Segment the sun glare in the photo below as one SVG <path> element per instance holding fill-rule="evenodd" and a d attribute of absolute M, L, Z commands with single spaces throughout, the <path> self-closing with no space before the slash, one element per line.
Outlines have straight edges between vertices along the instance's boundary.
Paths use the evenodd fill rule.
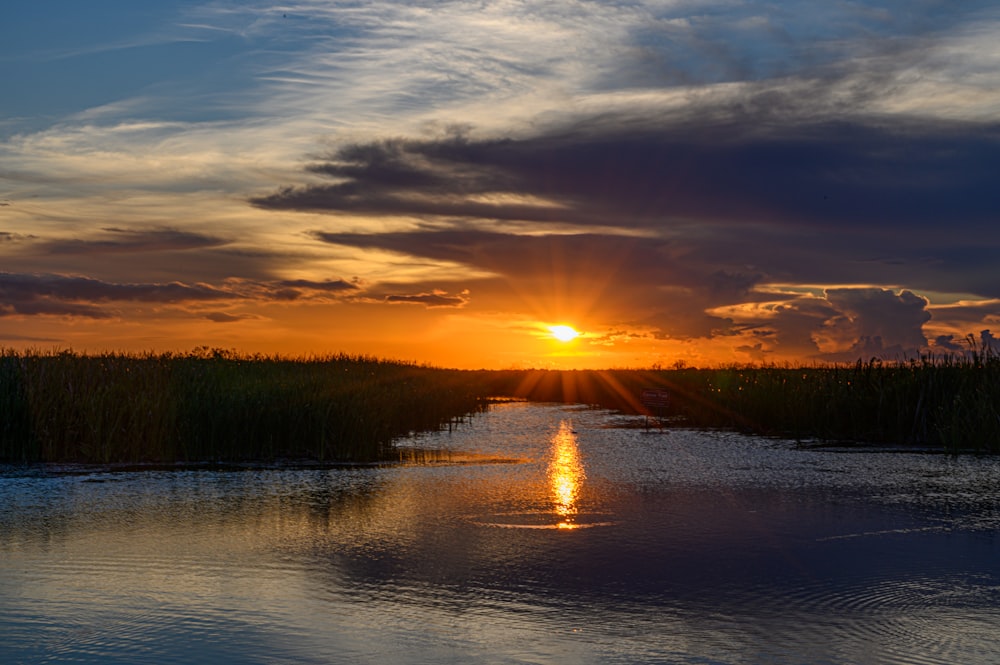
<path fill-rule="evenodd" d="M 550 326 L 549 329 L 554 338 L 562 342 L 568 342 L 574 339 L 580 335 L 580 333 L 570 326 L 564 325 L 557 325 L 555 326 Z"/>

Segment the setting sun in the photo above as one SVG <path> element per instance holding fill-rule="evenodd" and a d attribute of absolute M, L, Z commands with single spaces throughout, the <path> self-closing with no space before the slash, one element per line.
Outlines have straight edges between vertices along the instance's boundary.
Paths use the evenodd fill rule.
<path fill-rule="evenodd" d="M 564 325 L 557 325 L 555 326 L 550 326 L 549 329 L 554 338 L 562 342 L 567 342 L 571 341 L 580 335 L 580 333 L 570 326 Z"/>

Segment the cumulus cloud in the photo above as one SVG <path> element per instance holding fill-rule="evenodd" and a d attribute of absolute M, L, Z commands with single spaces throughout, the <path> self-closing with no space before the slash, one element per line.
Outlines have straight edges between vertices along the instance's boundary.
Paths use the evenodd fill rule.
<path fill-rule="evenodd" d="M 928 300 L 907 290 L 896 292 L 886 289 L 871 288 L 863 289 L 842 289 L 827 289 L 827 300 L 841 313 L 832 326 L 838 328 L 841 324 L 852 327 L 855 337 L 880 338 L 890 344 L 913 348 L 926 347 L 926 339 L 922 331 L 923 324 L 930 320 L 931 316 L 927 310 Z"/>
<path fill-rule="evenodd" d="M 743 304 L 725 309 L 736 319 L 734 328 L 739 331 L 740 339 L 750 339 L 746 343 L 734 349 L 757 360 L 768 359 L 810 358 L 817 361 L 841 362 L 875 358 L 894 361 L 917 357 L 930 349 L 924 327 L 931 319 L 927 299 L 904 290 L 863 287 L 826 289 L 822 295 L 786 295 L 782 300 L 750 305 Z M 937 344 L 946 343 L 946 338 L 938 338 Z"/>

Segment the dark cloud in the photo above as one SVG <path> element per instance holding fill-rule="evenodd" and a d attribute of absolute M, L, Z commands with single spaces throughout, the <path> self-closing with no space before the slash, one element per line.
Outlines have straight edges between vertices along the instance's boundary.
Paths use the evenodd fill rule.
<path fill-rule="evenodd" d="M 922 325 L 932 318 L 927 310 L 928 302 L 926 298 L 918 296 L 907 290 L 896 292 L 887 289 L 869 288 L 827 289 L 827 299 L 833 307 L 837 308 L 851 325 L 857 328 L 860 337 L 880 337 L 902 346 L 921 347 L 927 344 L 922 330 Z"/>
<path fill-rule="evenodd" d="M 763 112 L 656 122 L 602 119 L 531 138 L 475 141 L 461 136 L 433 140 L 394 140 L 346 147 L 311 169 L 335 178 L 335 184 L 288 188 L 253 201 L 258 206 L 276 209 L 481 218 L 658 228 L 691 219 L 706 222 L 762 222 L 822 228 L 832 225 L 862 230 L 874 222 L 883 228 L 935 227 L 944 221 L 975 229 L 992 222 L 1000 205 L 1000 193 L 994 185 L 1000 173 L 1000 125 L 907 121 L 788 122 L 781 115 Z M 501 194 L 529 196 L 544 203 L 490 202 L 489 197 Z"/>
<path fill-rule="evenodd" d="M 327 299 L 331 297 L 335 300 L 342 296 L 358 291 L 360 287 L 356 284 L 341 279 L 320 281 L 299 279 L 295 280 L 281 280 L 273 282 L 245 284 L 248 288 L 260 298 L 290 301 L 302 298 L 321 299 Z"/>
<path fill-rule="evenodd" d="M 374 234 L 314 232 L 314 237 L 327 243 L 355 247 L 386 250 L 441 261 L 457 262 L 475 268 L 518 279 L 596 277 L 629 261 L 632 266 L 632 277 L 655 283 L 656 277 L 651 274 L 642 275 L 644 266 L 655 266 L 664 260 L 659 250 L 668 244 L 662 240 L 598 234 L 522 235 L 477 230 L 447 229 Z"/>
<path fill-rule="evenodd" d="M 0 232 L 0 243 L 16 242 L 28 240 L 33 240 L 36 236 L 26 234 L 7 232 Z"/>
<path fill-rule="evenodd" d="M 230 301 L 277 301 L 297 299 L 305 294 L 318 294 L 320 300 L 326 299 L 328 294 L 352 293 L 360 289 L 357 285 L 341 280 L 316 281 L 304 280 L 281 280 L 273 282 L 260 282 L 234 279 L 226 280 L 220 287 L 202 283 L 116 283 L 78 276 L 0 273 L 0 316 L 48 314 L 94 318 L 108 318 L 112 316 L 104 307 L 111 304 L 124 302 L 155 305 L 186 305 Z M 217 322 L 225 322 L 249 317 L 218 313 L 199 315 Z"/>
<path fill-rule="evenodd" d="M 330 179 L 329 183 L 285 188 L 252 202 L 263 208 L 375 217 L 400 216 L 425 220 L 421 228 L 383 233 L 341 232 L 334 227 L 313 232 L 317 239 L 332 244 L 397 252 L 419 261 L 455 262 L 494 276 L 527 302 L 573 302 L 584 311 L 599 310 L 617 325 L 650 331 L 657 338 L 733 337 L 733 345 L 755 360 L 773 354 L 831 360 L 908 357 L 930 348 L 923 327 L 937 311 L 918 292 L 948 292 L 1000 299 L 995 263 L 1000 251 L 1000 187 L 1000 123 L 860 115 L 851 105 L 883 95 L 889 77 L 841 62 L 828 75 L 781 88 L 753 85 L 721 102 L 690 101 L 683 110 L 650 117 L 611 113 L 556 125 L 539 124 L 534 135 L 479 139 L 462 132 L 436 138 L 400 138 L 345 145 L 309 170 Z M 767 315 L 738 317 L 739 306 L 766 301 L 777 285 L 873 284 L 873 288 L 830 289 L 821 297 L 775 297 Z"/>
<path fill-rule="evenodd" d="M 559 316 L 560 304 L 579 313 L 596 307 L 619 309 L 624 320 L 635 325 L 652 326 L 664 337 L 711 336 L 731 329 L 731 320 L 704 313 L 706 308 L 741 301 L 759 277 L 713 269 L 711 265 L 691 261 L 670 242 L 660 239 L 601 234 L 517 235 L 484 231 L 455 229 L 370 234 L 315 232 L 315 238 L 332 244 L 393 251 L 432 260 L 454 262 L 494 274 L 507 287 L 508 295 L 515 295 L 547 317 Z"/>
<path fill-rule="evenodd" d="M 173 229 L 132 230 L 115 228 L 106 228 L 102 230 L 110 236 L 102 239 L 61 239 L 45 241 L 38 245 L 41 250 L 50 254 L 104 254 L 173 251 L 199 249 L 224 245 L 228 241 L 212 236 Z"/>
<path fill-rule="evenodd" d="M 346 292 L 355 291 L 359 288 L 356 284 L 342 280 L 315 281 L 299 279 L 300 280 L 283 280 L 275 282 L 273 286 L 280 287 L 281 290 L 276 293 L 282 293 L 292 299 L 296 298 L 300 295 L 302 291 L 310 291 L 336 294 Z"/>
<path fill-rule="evenodd" d="M 749 357 L 750 360 L 754 362 L 765 362 L 768 358 L 768 354 L 766 350 L 764 350 L 762 342 L 758 342 L 752 345 L 740 345 L 735 347 L 734 350 Z"/>
<path fill-rule="evenodd" d="M 876 357 L 885 359 L 898 360 L 915 357 L 927 349 L 928 343 L 923 331 L 923 325 L 931 319 L 931 315 L 927 310 L 928 300 L 904 289 L 898 293 L 887 289 L 866 288 L 856 289 L 831 289 L 827 291 L 827 301 L 839 313 L 827 320 L 821 333 L 831 342 L 841 344 L 853 340 L 848 350 L 823 354 L 823 359 L 852 361 L 860 358 Z"/>
<path fill-rule="evenodd" d="M 1000 321 L 1000 300 L 989 300 L 977 302 L 963 302 L 956 304 L 930 308 L 935 318 L 941 317 L 966 328 L 976 328 L 989 321 Z"/>
<path fill-rule="evenodd" d="M 321 291 L 327 291 L 336 292 L 354 290 L 359 287 L 355 284 L 342 280 L 315 281 L 298 279 L 300 280 L 284 280 L 276 282 L 277 285 L 290 288 L 300 288 Z"/>
<path fill-rule="evenodd" d="M 388 303 L 399 303 L 422 304 L 429 308 L 447 307 L 456 308 L 465 306 L 469 300 L 468 294 L 450 295 L 444 292 L 434 292 L 432 293 L 424 293 L 404 295 L 393 294 L 385 296 L 384 300 Z"/>
<path fill-rule="evenodd" d="M 212 312 L 204 315 L 204 318 L 217 323 L 226 323 L 239 321 L 254 318 L 256 317 L 245 315 L 234 315 L 223 312 Z"/>
<path fill-rule="evenodd" d="M 85 277 L 54 275 L 32 275 L 0 273 L 0 302 L 9 303 L 29 302 L 42 298 L 49 298 L 65 301 L 109 302 L 114 301 L 138 301 L 156 303 L 169 303 L 218 300 L 234 297 L 230 293 L 205 284 L 190 285 L 179 282 L 155 284 L 125 284 L 111 283 Z"/>
<path fill-rule="evenodd" d="M 967 350 L 968 345 L 957 342 L 955 336 L 951 334 L 947 335 L 940 335 L 936 337 L 933 342 L 933 346 L 935 350 L 943 350 L 947 352 L 955 352 Z"/>
<path fill-rule="evenodd" d="M 29 299 L 0 302 L 0 317 L 20 315 L 25 316 L 43 315 L 81 317 L 95 319 L 103 319 L 112 318 L 113 315 L 98 307 L 92 305 L 61 301 L 46 297 L 38 297 Z"/>
<path fill-rule="evenodd" d="M 825 298 L 797 298 L 775 308 L 773 317 L 765 322 L 766 330 L 761 334 L 767 338 L 770 350 L 779 350 L 784 354 L 805 357 L 815 357 L 821 352 L 817 340 L 817 333 L 823 330 L 826 323 L 841 315 L 840 311 Z"/>
<path fill-rule="evenodd" d="M 1000 230 L 995 223 L 1000 191 L 1000 125 L 896 118 L 818 121 L 797 109 L 789 94 L 755 94 L 743 108 L 702 106 L 695 112 L 654 120 L 613 114 L 519 138 L 475 140 L 461 133 L 435 139 L 398 139 L 346 146 L 311 170 L 332 177 L 332 184 L 288 188 L 253 201 L 258 207 L 374 216 L 399 215 L 432 219 L 423 230 L 374 236 L 321 231 L 316 237 L 336 244 L 377 247 L 426 258 L 458 261 L 502 274 L 539 269 L 537 260 L 564 249 L 567 256 L 605 255 L 596 243 L 605 243 L 612 261 L 629 264 L 633 280 L 646 269 L 638 285 L 645 288 L 654 274 L 663 286 L 691 288 L 708 293 L 710 274 L 742 275 L 755 282 L 896 284 L 911 289 L 1000 297 L 994 265 L 1000 250 Z M 558 237 L 567 229 L 601 228 L 601 233 Z M 532 235 L 512 234 L 530 226 Z"/>
<path fill-rule="evenodd" d="M 969 334 L 959 339 L 954 335 L 950 334 L 937 336 L 934 340 L 932 351 L 963 355 L 968 357 L 985 352 L 994 353 L 1000 352 L 1000 341 L 990 329 L 985 329 L 976 334 Z"/>
<path fill-rule="evenodd" d="M 161 304 L 214 301 L 235 297 L 231 293 L 203 284 L 190 285 L 177 282 L 161 284 L 116 284 L 84 277 L 53 275 L 33 275 L 0 273 L 0 316 L 44 314 L 93 318 L 108 318 L 113 316 L 100 306 L 112 302 L 139 302 Z"/>

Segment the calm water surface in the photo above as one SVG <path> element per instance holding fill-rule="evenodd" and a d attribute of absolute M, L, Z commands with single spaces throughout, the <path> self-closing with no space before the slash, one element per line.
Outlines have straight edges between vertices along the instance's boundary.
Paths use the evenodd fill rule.
<path fill-rule="evenodd" d="M 1000 650 L 1000 459 L 917 454 L 796 449 L 794 443 L 680 429 L 662 433 L 627 427 L 614 414 L 566 406 L 506 404 L 454 432 L 422 436 L 403 444 L 446 452 L 426 455 L 423 463 L 383 468 L 58 473 L 33 469 L 0 470 L 0 663 L 998 663 Z"/>

